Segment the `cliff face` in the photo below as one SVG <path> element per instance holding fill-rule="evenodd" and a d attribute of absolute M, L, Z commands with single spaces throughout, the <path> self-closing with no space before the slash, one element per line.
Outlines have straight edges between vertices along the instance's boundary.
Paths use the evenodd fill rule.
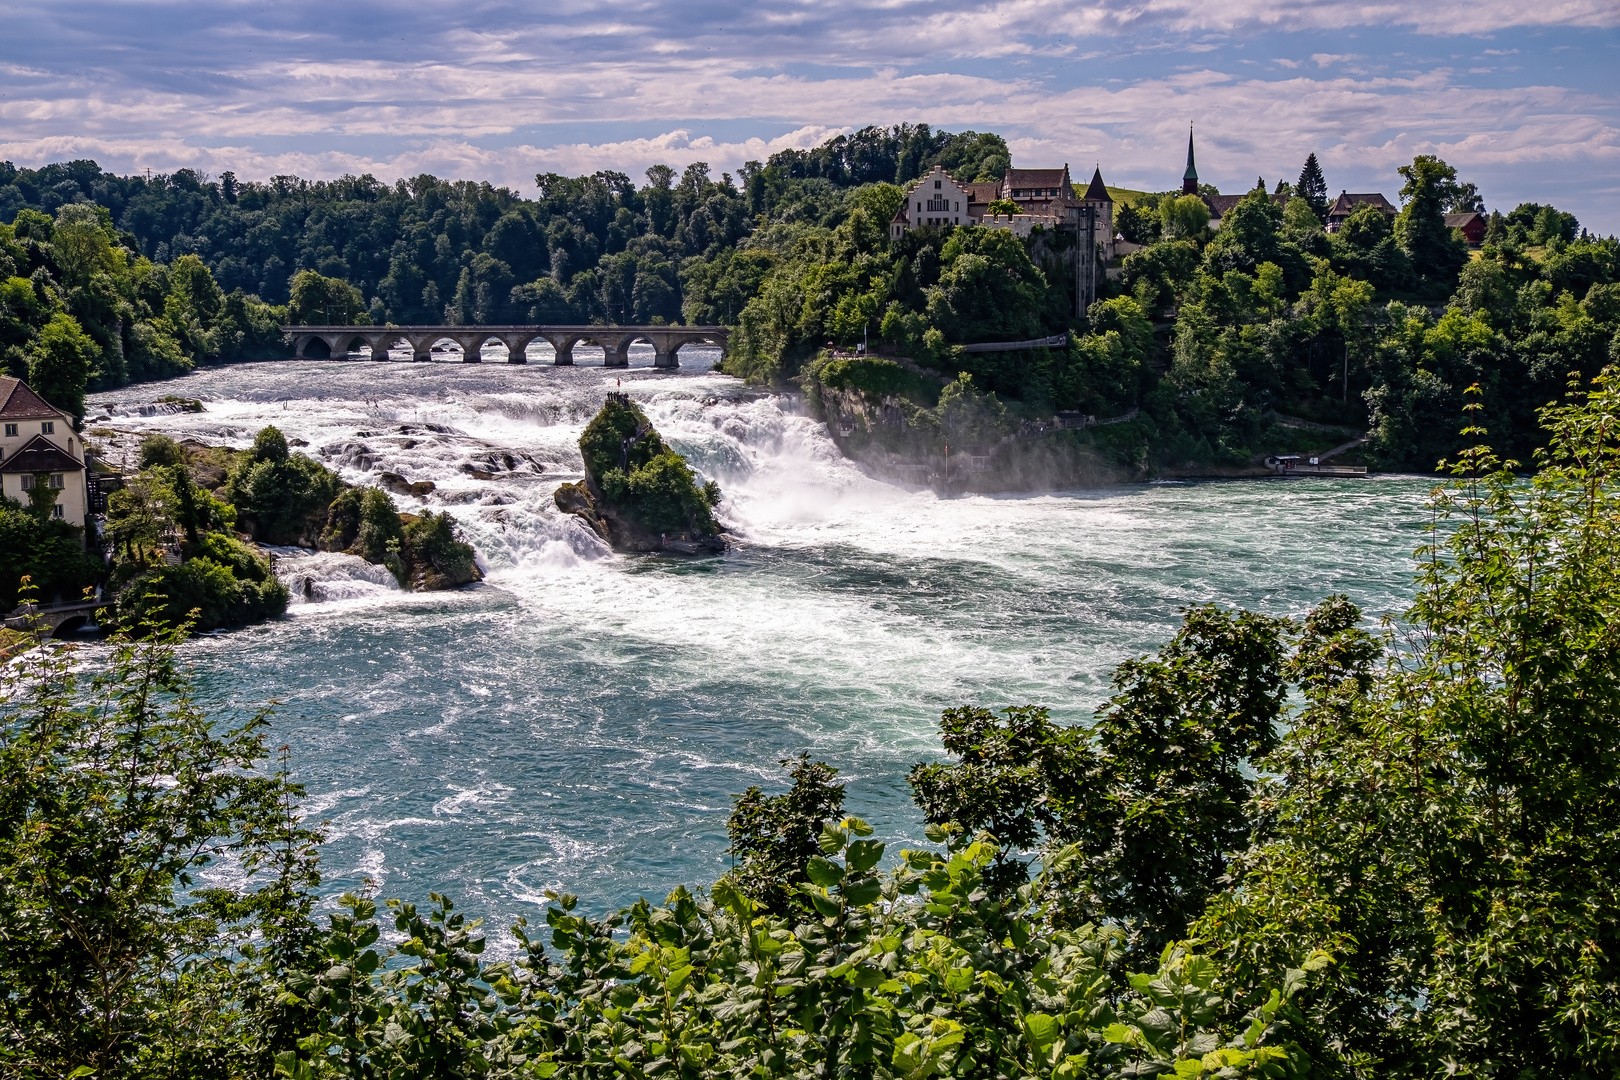
<path fill-rule="evenodd" d="M 1139 470 L 1126 469 L 1098 451 L 1091 433 L 1081 430 L 1046 430 L 1008 435 L 982 446 L 948 446 L 937 424 L 930 427 L 928 413 L 903 397 L 874 394 L 856 389 L 822 387 L 819 396 L 831 437 L 845 456 L 863 465 L 880 479 L 935 488 L 942 491 L 988 493 L 1110 486 L 1143 478 Z"/>
<path fill-rule="evenodd" d="M 726 540 L 720 535 L 706 535 L 654 533 L 623 513 L 601 494 L 589 477 L 581 481 L 562 485 L 553 496 L 559 509 L 578 517 L 616 551 L 621 553 L 660 552 L 683 554 L 700 554 L 719 553 L 726 550 Z"/>

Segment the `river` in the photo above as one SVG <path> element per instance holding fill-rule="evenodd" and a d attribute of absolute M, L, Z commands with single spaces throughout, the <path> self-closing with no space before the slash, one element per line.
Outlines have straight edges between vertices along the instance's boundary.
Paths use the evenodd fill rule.
<path fill-rule="evenodd" d="M 1158 648 L 1174 631 L 1179 606 L 1206 601 L 1295 614 L 1326 593 L 1346 592 L 1374 617 L 1405 607 L 1430 481 L 1408 478 L 1177 483 L 1023 495 L 947 497 L 873 481 L 839 455 L 823 427 L 783 399 L 709 371 L 715 353 L 687 347 L 679 373 L 655 372 L 643 345 L 627 371 L 582 366 L 296 361 L 228 366 L 93 397 L 91 427 L 156 430 L 244 447 L 267 422 L 356 484 L 388 471 L 437 485 L 424 505 L 452 512 L 478 551 L 486 582 L 455 593 L 406 594 L 376 569 L 346 556 L 283 554 L 277 569 L 298 593 L 284 621 L 200 638 L 187 648 L 208 704 L 236 716 L 276 699 L 273 741 L 285 744 L 311 820 L 325 822 L 324 892 L 334 895 L 370 880 L 381 895 L 423 899 L 437 889 L 497 927 L 540 912 L 546 888 L 575 892 L 592 912 L 712 879 L 726 868 L 725 820 L 732 796 L 750 785 L 783 789 L 778 759 L 805 751 L 837 767 L 848 786 L 846 804 L 892 841 L 923 843 L 904 777 L 913 763 L 938 756 L 935 721 L 949 705 L 1046 704 L 1060 720 L 1082 723 L 1108 694 L 1108 673 L 1122 659 Z M 615 556 L 551 502 L 557 484 L 580 478 L 577 436 L 611 388 L 631 393 L 671 444 L 725 491 L 719 515 L 742 539 L 725 557 L 698 561 Z M 140 415 L 159 394 L 201 398 L 205 412 Z"/>

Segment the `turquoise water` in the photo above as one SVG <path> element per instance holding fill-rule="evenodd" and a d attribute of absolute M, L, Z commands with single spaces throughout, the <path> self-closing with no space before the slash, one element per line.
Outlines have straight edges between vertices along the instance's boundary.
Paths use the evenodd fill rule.
<path fill-rule="evenodd" d="M 1346 592 L 1375 617 L 1404 607 L 1430 481 L 1410 478 L 1159 484 L 1095 491 L 949 498 L 872 481 L 840 457 L 821 427 L 781 398 L 749 391 L 686 353 L 681 374 L 652 373 L 649 350 L 627 374 L 591 367 L 293 362 L 228 367 L 96 399 L 121 429 L 160 429 L 243 446 L 269 421 L 356 483 L 386 470 L 439 485 L 425 505 L 455 513 L 488 571 L 485 584 L 451 594 L 404 594 L 376 569 L 344 556 L 283 553 L 277 569 L 300 596 L 284 622 L 200 639 L 190 649 L 208 699 L 244 712 L 275 698 L 274 740 L 286 743 L 312 819 L 326 822 L 325 889 L 334 895 L 371 879 L 384 896 L 445 891 L 498 926 L 537 911 L 546 888 L 566 888 L 596 910 L 712 878 L 726 867 L 724 826 L 731 796 L 752 784 L 781 789 L 779 758 L 805 751 L 838 767 L 849 786 L 846 805 L 892 840 L 922 842 L 904 778 L 912 764 L 938 754 L 934 722 L 949 705 L 1047 704 L 1062 720 L 1082 722 L 1107 694 L 1107 674 L 1121 659 L 1155 649 L 1173 633 L 1178 606 L 1206 601 L 1295 614 L 1326 593 Z M 550 503 L 555 485 L 580 476 L 575 440 L 609 388 L 634 394 L 670 440 L 726 491 L 720 514 L 744 539 L 724 558 L 695 562 L 615 556 Z M 203 414 L 138 415 L 160 393 L 202 397 Z M 463 466 L 498 470 L 480 481 Z"/>

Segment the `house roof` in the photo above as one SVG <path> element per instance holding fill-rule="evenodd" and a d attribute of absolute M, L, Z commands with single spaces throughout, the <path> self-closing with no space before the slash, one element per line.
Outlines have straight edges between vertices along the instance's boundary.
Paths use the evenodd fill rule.
<path fill-rule="evenodd" d="M 1222 195 L 1204 196 L 1204 200 L 1210 209 L 1213 218 L 1222 218 L 1250 193 L 1236 195 Z M 1287 193 L 1274 193 L 1269 196 L 1273 202 L 1280 206 L 1285 205 L 1289 197 Z"/>
<path fill-rule="evenodd" d="M 1484 216 L 1476 211 L 1469 211 L 1458 213 L 1446 214 L 1444 218 L 1445 224 L 1448 228 L 1465 228 L 1476 219 L 1484 220 Z"/>
<path fill-rule="evenodd" d="M 1008 169 L 1002 186 L 1012 189 L 1045 188 L 1057 188 L 1061 190 L 1068 185 L 1068 167 L 1048 169 Z"/>
<path fill-rule="evenodd" d="M 1089 186 L 1083 197 L 1087 201 L 1104 201 L 1112 203 L 1111 197 L 1108 193 L 1100 173 L 1100 165 L 1095 170 Z"/>
<path fill-rule="evenodd" d="M 0 462 L 0 473 L 11 474 L 21 474 L 42 472 L 59 473 L 83 470 L 83 464 L 41 435 L 37 435 L 14 453 Z"/>
<path fill-rule="evenodd" d="M 1369 204 L 1375 206 L 1387 214 L 1393 216 L 1399 212 L 1397 207 L 1392 204 L 1380 193 L 1350 193 L 1342 192 L 1329 209 L 1329 216 L 1340 215 L 1348 216 L 1358 205 Z"/>
<path fill-rule="evenodd" d="M 23 381 L 10 377 L 0 377 L 0 418 L 8 420 L 39 418 L 58 418 L 65 415 L 44 401 Z"/>
<path fill-rule="evenodd" d="M 978 182 L 961 185 L 968 194 L 971 203 L 988 203 L 999 198 L 1002 185 L 1001 182 L 993 181 L 989 182 Z"/>

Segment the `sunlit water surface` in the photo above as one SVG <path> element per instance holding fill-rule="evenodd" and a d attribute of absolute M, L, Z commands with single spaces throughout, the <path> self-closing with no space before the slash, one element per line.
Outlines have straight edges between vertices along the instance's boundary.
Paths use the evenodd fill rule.
<path fill-rule="evenodd" d="M 935 721 L 945 706 L 1042 703 L 1063 721 L 1082 722 L 1106 695 L 1108 673 L 1121 659 L 1157 648 L 1174 632 L 1177 607 L 1205 601 L 1294 614 L 1328 592 L 1346 592 L 1374 617 L 1404 607 L 1429 482 L 1417 479 L 1151 484 L 1104 490 L 951 498 L 874 481 L 840 456 L 823 427 L 785 400 L 711 372 L 713 351 L 683 349 L 680 373 L 653 372 L 644 346 L 628 371 L 553 366 L 538 354 L 530 365 L 288 362 L 223 367 L 95 398 L 115 427 L 160 430 L 243 447 L 269 422 L 353 483 L 374 482 L 383 470 L 438 485 L 426 499 L 396 498 L 402 509 L 449 509 L 477 548 L 487 581 L 456 593 L 405 594 L 384 571 L 346 556 L 284 553 L 277 566 L 296 594 L 285 621 L 199 639 L 188 648 L 209 700 L 245 712 L 276 699 L 273 740 L 287 743 L 310 818 L 327 823 L 323 890 L 333 896 L 371 880 L 384 896 L 448 892 L 496 926 L 536 912 L 548 887 L 576 892 L 593 911 L 713 878 L 724 869 L 729 797 L 752 784 L 781 789 L 780 758 L 806 751 L 837 766 L 849 786 L 846 804 L 892 840 L 923 842 L 904 778 L 912 764 L 938 755 Z M 724 557 L 699 561 L 615 556 L 551 501 L 555 486 L 581 476 L 576 440 L 606 393 L 623 384 L 670 442 L 726 492 L 719 514 L 742 541 Z M 140 415 L 164 393 L 202 398 L 204 413 Z"/>

